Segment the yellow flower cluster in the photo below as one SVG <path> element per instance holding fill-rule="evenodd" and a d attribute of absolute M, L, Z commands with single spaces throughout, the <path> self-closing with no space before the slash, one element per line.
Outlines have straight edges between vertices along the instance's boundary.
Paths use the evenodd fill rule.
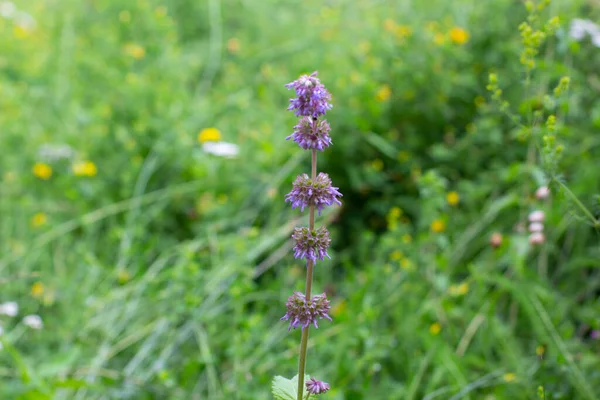
<path fill-rule="evenodd" d="M 43 283 L 38 281 L 33 284 L 31 288 L 31 293 L 32 297 L 37 298 L 39 298 L 44 294 L 45 290 Z"/>
<path fill-rule="evenodd" d="M 200 131 L 198 135 L 198 142 L 202 143 L 209 142 L 217 142 L 221 140 L 221 133 L 217 128 L 211 127 L 210 128 L 206 128 Z"/>
<path fill-rule="evenodd" d="M 82 162 L 78 162 L 74 164 L 73 163 L 72 169 L 73 173 L 77 176 L 85 176 L 92 177 L 96 175 L 97 173 L 97 168 L 95 164 L 93 162 L 89 161 L 84 161 Z"/>
<path fill-rule="evenodd" d="M 52 175 L 52 168 L 48 165 L 44 163 L 35 163 L 32 170 L 33 174 L 40 179 L 44 180 L 48 180 Z"/>
<path fill-rule="evenodd" d="M 32 218 L 31 219 L 31 226 L 35 228 L 45 225 L 47 222 L 47 218 L 46 214 L 42 212 L 37 212 L 39 213 L 34 214 Z"/>
<path fill-rule="evenodd" d="M 383 84 L 378 90 L 375 96 L 375 99 L 380 102 L 382 102 L 388 100 L 391 96 L 392 92 L 390 86 L 386 84 Z"/>
<path fill-rule="evenodd" d="M 133 43 L 127 43 L 124 48 L 124 52 L 131 57 L 138 60 L 143 59 L 146 53 L 146 52 L 144 47 L 140 45 Z"/>
<path fill-rule="evenodd" d="M 447 33 L 443 32 L 437 31 L 437 24 L 430 23 L 426 29 L 433 33 L 433 41 L 436 45 L 440 46 L 445 44 L 449 40 L 453 43 L 458 45 L 462 45 L 468 42 L 470 38 L 470 34 L 463 28 L 459 26 L 455 26 L 450 29 Z"/>
<path fill-rule="evenodd" d="M 469 285 L 466 281 L 462 283 L 457 285 L 451 285 L 448 290 L 448 292 L 450 295 L 455 297 L 462 296 L 468 293 L 469 289 Z"/>
<path fill-rule="evenodd" d="M 446 197 L 448 204 L 452 206 L 456 206 L 459 202 L 460 201 L 460 197 L 458 193 L 454 191 L 452 191 L 448 193 Z"/>
<path fill-rule="evenodd" d="M 433 221 L 430 226 L 431 231 L 435 233 L 441 233 L 445 231 L 446 227 L 446 225 L 444 221 L 440 219 L 437 219 Z"/>

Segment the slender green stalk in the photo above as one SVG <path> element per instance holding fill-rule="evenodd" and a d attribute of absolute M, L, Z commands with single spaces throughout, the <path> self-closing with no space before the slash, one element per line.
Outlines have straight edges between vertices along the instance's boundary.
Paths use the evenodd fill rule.
<path fill-rule="evenodd" d="M 592 224 L 595 228 L 600 228 L 600 221 L 596 219 L 590 211 L 583 204 L 573 192 L 563 183 L 559 180 L 555 178 L 554 181 L 560 185 L 571 199 L 580 209 L 590 220 Z"/>
<path fill-rule="evenodd" d="M 297 400 L 303 400 L 304 384 L 304 379 L 306 362 L 307 348 L 309 332 L 309 328 L 308 326 L 303 329 L 302 333 L 300 349 L 298 375 L 298 395 Z M 306 285 L 305 296 L 308 302 L 311 298 L 313 271 L 314 263 L 310 259 L 307 263 Z M 317 161 L 317 154 L 315 149 L 312 149 L 311 166 L 311 177 L 313 181 L 316 179 Z M 310 205 L 309 222 L 309 229 L 313 232 L 315 223 L 315 205 Z"/>

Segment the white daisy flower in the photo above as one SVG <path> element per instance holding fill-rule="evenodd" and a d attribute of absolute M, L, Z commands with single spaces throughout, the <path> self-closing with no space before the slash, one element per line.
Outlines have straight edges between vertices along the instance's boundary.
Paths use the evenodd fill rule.
<path fill-rule="evenodd" d="M 17 303 L 13 301 L 9 302 L 7 302 L 0 304 L 0 315 L 6 315 L 10 317 L 15 317 L 18 313 L 19 308 Z"/>
<path fill-rule="evenodd" d="M 0 2 L 0 16 L 4 18 L 9 19 L 13 17 L 16 11 L 16 7 L 13 2 L 7 1 L 2 1 L 4 2 Z"/>
<path fill-rule="evenodd" d="M 223 157 L 234 157 L 238 155 L 239 151 L 239 147 L 235 144 L 230 143 L 226 142 L 207 142 L 202 145 L 203 151 L 210 154 Z"/>
<path fill-rule="evenodd" d="M 27 326 L 33 329 L 37 330 L 42 329 L 43 325 L 43 321 L 39 315 L 28 315 L 23 318 L 23 323 Z"/>

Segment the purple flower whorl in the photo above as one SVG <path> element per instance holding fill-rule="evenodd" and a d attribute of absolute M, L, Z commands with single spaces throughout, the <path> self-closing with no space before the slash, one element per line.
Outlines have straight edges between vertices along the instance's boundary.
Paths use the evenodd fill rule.
<path fill-rule="evenodd" d="M 331 95 L 316 76 L 318 72 L 314 71 L 311 75 L 303 75 L 297 80 L 285 85 L 287 89 L 294 89 L 298 97 L 290 100 L 289 110 L 294 112 L 296 116 L 314 117 L 315 118 L 325 114 L 332 106 L 329 102 L 331 99 Z"/>
<path fill-rule="evenodd" d="M 319 120 L 308 117 L 303 117 L 295 127 L 294 125 L 294 131 L 291 136 L 286 137 L 286 140 L 293 139 L 303 150 L 316 149 L 322 151 L 333 143 L 330 136 L 329 137 L 330 125 L 326 120 Z"/>
<path fill-rule="evenodd" d="M 338 198 L 342 196 L 337 187 L 331 185 L 331 180 L 326 173 L 319 173 L 315 180 L 310 179 L 307 174 L 303 174 L 297 177 L 293 184 L 293 189 L 285 198 L 285 202 L 291 202 L 292 208 L 300 207 L 303 212 L 304 208 L 313 205 L 317 207 L 319 215 L 326 206 L 332 206 L 333 204 L 342 205 Z"/>
<path fill-rule="evenodd" d="M 330 305 L 325 293 L 313 296 L 311 300 L 307 301 L 305 295 L 299 292 L 295 292 L 292 296 L 289 297 L 286 303 L 287 311 L 285 315 L 280 320 L 285 321 L 290 320 L 288 331 L 294 328 L 301 327 L 302 330 L 312 324 L 316 328 L 318 328 L 317 320 L 325 318 L 331 321 L 332 320 L 328 313 L 330 309 Z"/>
<path fill-rule="evenodd" d="M 316 264 L 317 259 L 322 261 L 326 257 L 330 258 L 327 252 L 331 240 L 329 236 L 329 233 L 325 227 L 320 227 L 319 229 L 311 231 L 308 227 L 303 227 L 299 228 L 295 228 L 292 237 L 296 242 L 294 249 L 294 258 L 301 259 L 303 258 Z"/>

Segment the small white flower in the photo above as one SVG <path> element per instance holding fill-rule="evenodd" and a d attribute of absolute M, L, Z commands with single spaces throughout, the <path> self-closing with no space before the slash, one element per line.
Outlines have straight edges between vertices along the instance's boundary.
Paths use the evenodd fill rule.
<path fill-rule="evenodd" d="M 33 30 L 36 26 L 36 22 L 34 18 L 29 14 L 28 13 L 19 11 L 19 12 L 15 13 L 14 18 L 16 24 L 22 28 L 28 31 L 29 31 Z"/>
<path fill-rule="evenodd" d="M 6 315 L 10 317 L 14 317 L 18 314 L 18 310 L 19 308 L 17 303 L 13 301 L 9 302 L 7 302 L 0 304 L 0 315 Z"/>
<path fill-rule="evenodd" d="M 588 32 L 589 25 L 591 21 L 580 19 L 573 19 L 570 26 L 569 31 L 569 36 L 578 41 L 584 38 Z"/>
<path fill-rule="evenodd" d="M 9 19 L 13 17 L 15 13 L 16 9 L 16 7 L 13 2 L 7 1 L 3 1 L 5 2 L 0 2 L 0 16 L 4 18 Z"/>
<path fill-rule="evenodd" d="M 23 323 L 27 326 L 33 329 L 40 330 L 43 326 L 43 322 L 40 316 L 38 315 L 28 315 L 23 318 Z"/>
<path fill-rule="evenodd" d="M 550 196 L 550 191 L 548 187 L 546 186 L 541 186 L 536 190 L 535 195 L 537 199 L 542 200 L 548 198 L 549 194 Z"/>
<path fill-rule="evenodd" d="M 529 237 L 529 243 L 533 245 L 538 245 L 544 243 L 545 239 L 545 237 L 543 233 L 539 232 L 533 232 Z"/>
<path fill-rule="evenodd" d="M 205 142 L 202 147 L 203 151 L 217 156 L 228 157 L 234 157 L 238 155 L 239 151 L 239 146 L 231 143 L 223 142 Z"/>
<path fill-rule="evenodd" d="M 582 40 L 589 35 L 594 46 L 600 47 L 600 27 L 593 22 L 589 20 L 579 19 L 573 19 L 571 23 L 569 30 L 569 36 L 578 41 Z"/>
<path fill-rule="evenodd" d="M 38 148 L 37 153 L 39 157 L 44 159 L 48 161 L 54 161 L 62 159 L 68 159 L 72 158 L 75 154 L 74 150 L 69 146 L 65 144 L 44 144 Z"/>
<path fill-rule="evenodd" d="M 528 218 L 529 220 L 529 222 L 543 222 L 545 218 L 545 214 L 544 212 L 540 210 L 536 210 L 529 214 Z"/>
<path fill-rule="evenodd" d="M 593 45 L 600 48 L 600 32 L 597 32 L 591 36 L 591 40 Z"/>
<path fill-rule="evenodd" d="M 529 231 L 532 232 L 542 232 L 544 228 L 543 224 L 539 222 L 534 222 L 529 225 Z"/>

